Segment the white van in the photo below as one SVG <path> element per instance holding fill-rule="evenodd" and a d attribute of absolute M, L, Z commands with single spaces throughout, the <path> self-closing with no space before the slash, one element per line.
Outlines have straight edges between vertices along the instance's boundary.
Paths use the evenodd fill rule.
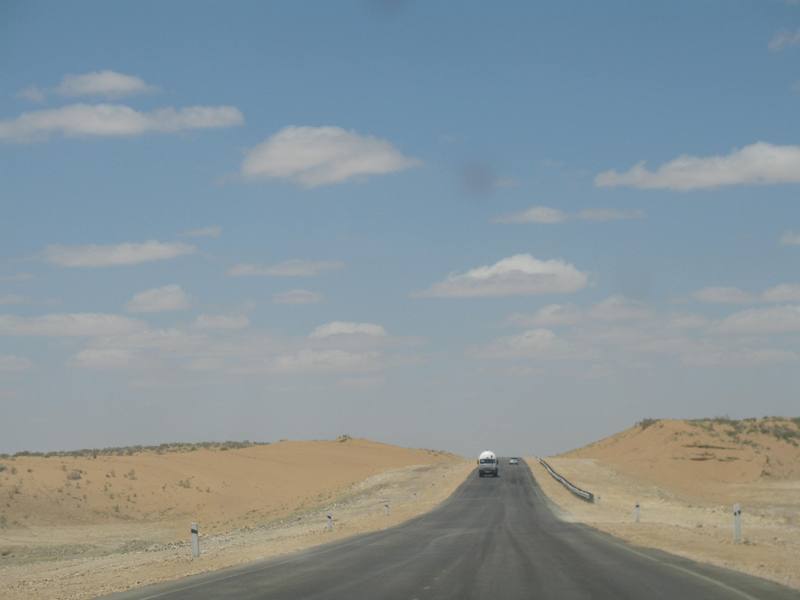
<path fill-rule="evenodd" d="M 489 450 L 487 450 L 480 453 L 478 460 L 478 473 L 479 477 L 489 476 L 498 477 L 499 473 L 498 468 L 498 461 L 495 453 Z"/>

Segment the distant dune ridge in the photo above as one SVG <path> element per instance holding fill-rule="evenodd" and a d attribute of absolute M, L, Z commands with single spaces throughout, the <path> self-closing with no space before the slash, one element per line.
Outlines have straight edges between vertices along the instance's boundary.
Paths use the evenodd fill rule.
<path fill-rule="evenodd" d="M 566 458 L 595 458 L 629 473 L 680 487 L 686 484 L 693 486 L 699 482 L 740 483 L 754 482 L 761 478 L 782 479 L 800 479 L 800 418 L 768 417 L 737 420 L 722 417 L 696 420 L 646 419 L 624 431 L 578 449 L 562 454 Z"/>
<path fill-rule="evenodd" d="M 35 525 L 90 524 L 145 521 L 159 521 L 183 529 L 189 520 L 201 521 L 205 531 L 218 531 L 263 521 L 289 512 L 318 504 L 334 496 L 338 490 L 383 471 L 418 464 L 428 464 L 452 457 L 442 452 L 410 449 L 342 436 L 336 441 L 286 441 L 270 444 L 242 442 L 171 444 L 52 453 L 22 453 L 0 459 L 0 529 Z"/>

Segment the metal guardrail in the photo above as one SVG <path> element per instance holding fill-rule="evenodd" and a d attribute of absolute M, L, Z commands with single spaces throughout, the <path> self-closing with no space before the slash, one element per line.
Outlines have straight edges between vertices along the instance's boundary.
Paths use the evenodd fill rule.
<path fill-rule="evenodd" d="M 548 472 L 552 477 L 558 481 L 574 495 L 590 503 L 594 503 L 595 498 L 593 493 L 577 487 L 557 472 L 543 459 L 539 458 L 540 463 Z"/>

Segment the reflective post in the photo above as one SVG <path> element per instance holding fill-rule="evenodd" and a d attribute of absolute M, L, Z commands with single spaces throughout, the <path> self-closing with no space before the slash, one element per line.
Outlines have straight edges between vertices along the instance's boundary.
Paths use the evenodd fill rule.
<path fill-rule="evenodd" d="M 198 526 L 194 521 L 191 525 L 191 540 L 192 554 L 193 558 L 198 558 L 200 555 L 199 539 Z"/>
<path fill-rule="evenodd" d="M 733 540 L 735 544 L 741 543 L 742 539 L 741 526 L 741 508 L 739 504 L 734 504 L 733 508 L 734 526 L 733 536 Z"/>

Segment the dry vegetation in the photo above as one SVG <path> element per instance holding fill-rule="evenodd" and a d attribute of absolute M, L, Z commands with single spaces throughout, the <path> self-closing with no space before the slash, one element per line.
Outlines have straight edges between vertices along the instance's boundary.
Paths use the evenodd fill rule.
<path fill-rule="evenodd" d="M 628 430 L 549 460 L 553 467 L 578 485 L 594 492 L 600 499 L 594 506 L 573 498 L 533 462 L 532 468 L 547 493 L 564 511 L 566 518 L 582 521 L 640 545 L 656 547 L 695 559 L 737 569 L 800 588 L 800 420 L 775 417 L 737 420 L 722 417 L 687 421 L 646 419 Z M 744 544 L 735 545 L 732 540 L 731 506 L 739 502 L 743 509 Z M 638 501 L 641 505 L 641 523 L 633 523 L 633 507 Z"/>
<path fill-rule="evenodd" d="M 181 444 L 44 454 L 22 453 L 0 460 L 0 598 L 86 598 L 107 591 L 233 564 L 326 541 L 319 512 L 342 506 L 363 483 L 395 473 L 397 502 L 391 520 L 379 519 L 370 526 L 381 527 L 429 508 L 432 497 L 437 502 L 465 476 L 468 465 L 459 458 L 439 451 L 408 449 L 342 436 L 335 441 L 255 443 Z M 195 563 L 187 560 L 187 530 L 190 522 L 198 521 L 207 546 L 220 552 Z M 379 498 L 368 495 L 387 494 L 386 485 L 360 492 L 364 505 L 376 510 Z M 407 492 L 424 481 L 435 484 L 444 479 L 449 487 L 432 487 L 438 495 Z M 410 470 L 423 469 L 424 476 L 402 476 Z M 368 526 L 366 521 L 348 529 L 352 533 Z M 283 531 L 288 519 L 294 529 Z"/>

